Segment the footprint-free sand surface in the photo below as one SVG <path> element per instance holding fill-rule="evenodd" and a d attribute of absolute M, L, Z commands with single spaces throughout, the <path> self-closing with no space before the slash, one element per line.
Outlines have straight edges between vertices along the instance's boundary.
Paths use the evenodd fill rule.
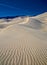
<path fill-rule="evenodd" d="M 37 20 L 34 16 L 33 18 L 31 17 L 27 17 L 29 16 L 25 17 L 21 17 L 15 18 L 9 22 L 5 23 L 7 22 L 2 22 L 4 23 L 0 22 L 0 65 L 47 65 L 47 24 L 41 20 L 42 21 L 38 20 L 38 17 Z"/>

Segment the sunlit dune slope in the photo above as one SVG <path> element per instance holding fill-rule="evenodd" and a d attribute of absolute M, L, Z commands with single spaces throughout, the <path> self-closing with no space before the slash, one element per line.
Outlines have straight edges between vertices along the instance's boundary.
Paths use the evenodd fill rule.
<path fill-rule="evenodd" d="M 33 18 L 35 18 L 41 21 L 46 24 L 47 24 L 47 12 L 46 11 L 45 13 L 38 15 Z"/>
<path fill-rule="evenodd" d="M 9 22 L 4 19 L 2 20 L 4 21 L 0 20 L 0 65 L 47 65 L 47 24 L 40 20 L 36 17 L 33 17 L 25 16 L 23 17 L 19 17 L 11 19 Z"/>

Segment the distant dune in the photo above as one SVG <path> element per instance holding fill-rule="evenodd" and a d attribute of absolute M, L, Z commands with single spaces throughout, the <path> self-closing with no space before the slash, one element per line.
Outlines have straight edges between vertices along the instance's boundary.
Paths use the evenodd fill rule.
<path fill-rule="evenodd" d="M 34 17 L 35 18 L 41 21 L 46 24 L 47 24 L 47 12 L 44 13 Z"/>
<path fill-rule="evenodd" d="M 47 65 L 47 12 L 45 13 L 44 13 L 34 17 L 28 16 L 21 16 L 13 18 L 7 18 L 9 19 L 5 18 L 1 18 L 0 21 L 0 65 Z"/>

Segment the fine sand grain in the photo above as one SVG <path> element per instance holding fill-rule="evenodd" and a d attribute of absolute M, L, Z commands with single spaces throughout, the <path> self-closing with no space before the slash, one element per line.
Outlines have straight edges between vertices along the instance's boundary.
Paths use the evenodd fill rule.
<path fill-rule="evenodd" d="M 0 27 L 0 65 L 47 65 L 47 25 L 42 22 L 39 20 L 35 18 L 33 18 L 26 16 L 28 17 L 19 18 L 21 17 L 17 18 L 16 18 L 7 23 L 2 23 L 4 24 L 0 23 L 1 26 Z"/>

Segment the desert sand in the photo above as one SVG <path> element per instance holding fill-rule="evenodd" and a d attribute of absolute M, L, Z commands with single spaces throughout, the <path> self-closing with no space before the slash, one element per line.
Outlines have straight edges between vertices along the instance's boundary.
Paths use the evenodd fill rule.
<path fill-rule="evenodd" d="M 8 22 L 4 19 L 0 19 L 0 65 L 47 65 L 47 12 L 45 13 L 44 13 L 34 17 L 29 16 L 19 17 L 13 19 Z"/>

